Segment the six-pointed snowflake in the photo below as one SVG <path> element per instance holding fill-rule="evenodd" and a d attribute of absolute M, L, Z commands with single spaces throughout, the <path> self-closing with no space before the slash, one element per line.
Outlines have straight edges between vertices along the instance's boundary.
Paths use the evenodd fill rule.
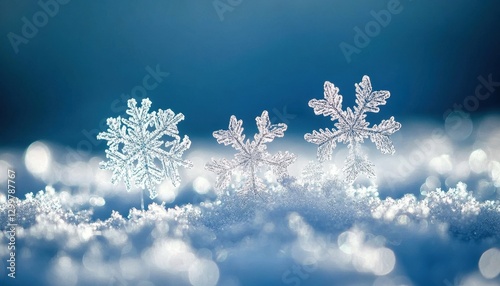
<path fill-rule="evenodd" d="M 212 161 L 206 165 L 206 169 L 217 174 L 216 184 L 216 188 L 220 190 L 228 186 L 231 180 L 231 176 L 236 169 L 241 169 L 246 178 L 242 191 L 251 191 L 256 192 L 263 189 L 264 185 L 257 173 L 261 166 L 266 166 L 271 168 L 273 172 L 280 180 L 287 176 L 287 167 L 295 161 L 295 155 L 287 152 L 284 153 L 280 152 L 274 155 L 268 154 L 266 143 L 272 142 L 275 137 L 283 137 L 287 127 L 285 123 L 275 124 L 271 124 L 269 119 L 268 112 L 264 111 L 261 116 L 256 118 L 256 121 L 259 133 L 255 134 L 253 141 L 245 140 L 245 136 L 243 133 L 242 120 L 237 120 L 235 116 L 231 116 L 228 130 L 223 130 L 215 131 L 213 134 L 219 144 L 230 145 L 238 151 L 233 160 L 222 159 L 218 160 L 212 159 Z"/>
<path fill-rule="evenodd" d="M 101 168 L 113 171 L 112 180 L 113 185 L 119 180 L 123 180 L 128 192 L 134 183 L 137 187 L 149 190 L 151 200 L 157 196 L 156 185 L 160 183 L 165 179 L 169 179 L 174 185 L 178 185 L 180 178 L 178 170 L 179 166 L 190 168 L 193 163 L 182 159 L 183 152 L 189 149 L 191 143 L 187 135 L 181 140 L 179 135 L 177 124 L 185 118 L 182 113 L 176 114 L 170 109 L 149 113 L 151 102 L 148 98 L 142 100 L 141 107 L 137 107 L 136 99 L 128 99 L 128 108 L 126 112 L 129 116 L 128 120 L 120 117 L 107 119 L 108 130 L 98 134 L 97 139 L 107 140 L 108 149 L 105 151 L 108 161 L 101 163 Z M 164 135 L 172 137 L 172 141 L 165 142 L 161 139 Z"/>
<path fill-rule="evenodd" d="M 334 124 L 335 128 L 316 131 L 304 135 L 306 141 L 319 145 L 317 155 L 320 161 L 330 160 L 332 156 L 332 151 L 336 146 L 336 142 L 348 143 L 349 153 L 345 163 L 344 170 L 346 181 L 351 183 L 356 179 L 359 174 L 363 173 L 371 177 L 375 177 L 373 165 L 361 151 L 359 145 L 364 142 L 364 138 L 369 138 L 383 154 L 392 154 L 396 151 L 389 137 L 401 128 L 401 124 L 392 117 L 388 120 L 383 120 L 379 125 L 375 125 L 370 128 L 369 123 L 365 120 L 367 112 L 379 113 L 379 105 L 385 105 L 387 100 L 390 96 L 389 91 L 373 91 L 369 77 L 365 75 L 359 84 L 355 84 L 356 90 L 356 105 L 353 112 L 349 106 L 346 111 L 342 110 L 342 97 L 339 93 L 339 89 L 327 80 L 324 85 L 324 99 L 319 100 L 313 99 L 309 102 L 309 106 L 313 108 L 316 115 L 330 116 L 332 121 L 339 120 Z"/>

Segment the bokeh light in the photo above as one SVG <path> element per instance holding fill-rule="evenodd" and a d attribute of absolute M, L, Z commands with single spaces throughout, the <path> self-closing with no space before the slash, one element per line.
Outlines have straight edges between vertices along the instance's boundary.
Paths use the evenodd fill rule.
<path fill-rule="evenodd" d="M 47 145 L 40 141 L 36 141 L 29 146 L 26 151 L 24 156 L 24 160 L 26 167 L 33 175 L 40 176 L 49 171 L 50 166 L 52 158 L 50 150 Z"/>
<path fill-rule="evenodd" d="M 490 248 L 481 255 L 478 265 L 479 265 L 479 269 L 481 273 L 484 277 L 488 279 L 492 279 L 496 277 L 500 274 L 500 249 L 496 248 Z"/>
<path fill-rule="evenodd" d="M 487 170 L 488 161 L 488 157 L 485 151 L 481 149 L 478 149 L 473 151 L 470 155 L 469 160 L 469 164 L 472 171 L 476 173 L 481 173 Z"/>

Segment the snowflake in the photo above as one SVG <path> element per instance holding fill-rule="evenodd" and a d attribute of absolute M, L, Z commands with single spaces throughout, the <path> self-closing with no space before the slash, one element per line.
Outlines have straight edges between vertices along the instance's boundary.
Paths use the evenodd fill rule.
<path fill-rule="evenodd" d="M 317 155 L 320 161 L 331 160 L 333 150 L 336 146 L 336 142 L 342 142 L 348 144 L 349 151 L 343 171 L 347 182 L 352 183 L 359 174 L 363 173 L 371 177 L 375 176 L 373 165 L 360 150 L 360 143 L 363 143 L 365 138 L 369 138 L 383 154 L 393 154 L 395 149 L 389 137 L 401 128 L 401 124 L 392 117 L 388 120 L 383 120 L 379 125 L 375 125 L 370 128 L 369 123 L 365 120 L 367 112 L 379 113 L 379 105 L 385 105 L 387 100 L 390 96 L 389 91 L 373 91 L 369 77 L 365 75 L 360 84 L 355 84 L 356 90 L 356 107 L 354 107 L 354 112 L 348 107 L 346 111 L 342 110 L 342 95 L 339 94 L 339 89 L 327 80 L 324 85 L 324 100 L 313 99 L 309 102 L 309 106 L 313 108 L 316 115 L 330 116 L 332 121 L 339 120 L 334 124 L 335 128 L 316 131 L 304 135 L 306 141 L 319 145 Z"/>
<path fill-rule="evenodd" d="M 136 99 L 129 99 L 127 112 L 129 119 L 119 117 L 107 119 L 108 130 L 98 134 L 97 139 L 107 140 L 108 150 L 105 151 L 108 161 L 101 163 L 101 168 L 113 171 L 112 183 L 116 184 L 120 179 L 124 181 L 128 192 L 131 188 L 133 183 L 138 187 L 149 190 L 151 200 L 157 196 L 156 185 L 168 178 L 175 187 L 180 183 L 180 176 L 178 170 L 179 166 L 188 168 L 192 167 L 192 162 L 182 159 L 183 152 L 188 150 L 191 143 L 187 135 L 182 140 L 178 134 L 177 124 L 185 118 L 182 113 L 176 114 L 170 109 L 149 113 L 151 102 L 148 98 L 142 100 L 141 107 L 137 107 Z M 174 140 L 165 142 L 161 140 L 164 135 L 170 136 Z M 163 149 L 162 144 L 169 150 Z"/>
<path fill-rule="evenodd" d="M 228 130 L 223 130 L 215 131 L 213 134 L 219 144 L 230 145 L 240 153 L 236 153 L 233 160 L 222 159 L 218 160 L 212 159 L 212 161 L 206 165 L 206 169 L 217 174 L 216 184 L 216 188 L 220 190 L 226 188 L 229 184 L 234 170 L 241 169 L 246 177 L 243 187 L 244 191 L 252 191 L 256 193 L 264 188 L 264 184 L 257 174 L 261 166 L 266 166 L 270 167 L 275 175 L 281 180 L 287 176 L 287 167 L 295 161 L 295 155 L 288 152 L 279 152 L 274 155 L 268 154 L 266 143 L 272 142 L 275 137 L 283 137 L 287 127 L 285 123 L 275 124 L 270 123 L 268 112 L 264 111 L 260 117 L 256 117 L 256 121 L 259 133 L 255 134 L 253 141 L 245 140 L 245 136 L 243 133 L 242 120 L 237 120 L 235 116 L 231 116 Z"/>

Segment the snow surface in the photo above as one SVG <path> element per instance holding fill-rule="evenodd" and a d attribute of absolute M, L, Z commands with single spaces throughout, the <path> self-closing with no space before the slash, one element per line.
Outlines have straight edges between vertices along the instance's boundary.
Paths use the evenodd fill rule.
<path fill-rule="evenodd" d="M 1 174 L 12 166 L 19 175 L 26 170 L 35 178 L 31 186 L 47 185 L 43 190 L 26 196 L 19 194 L 16 204 L 18 214 L 16 279 L 6 278 L 7 232 L 0 232 L 0 274 L 2 285 L 35 285 L 500 285 L 500 118 L 490 117 L 478 122 L 468 141 L 456 142 L 447 137 L 437 142 L 428 132 L 436 125 L 408 124 L 393 139 L 398 151 L 394 156 L 374 155 L 376 179 L 359 178 L 352 187 L 345 184 L 336 165 L 341 167 L 345 153 L 337 152 L 332 163 L 321 165 L 314 160 L 315 152 L 309 144 L 279 146 L 298 154 L 297 163 L 290 166 L 291 177 L 278 185 L 272 172 L 263 174 L 266 189 L 258 194 L 238 191 L 244 183 L 238 172 L 232 177 L 232 186 L 221 192 L 214 190 L 215 176 L 203 168 L 210 157 L 223 157 L 215 142 L 199 145 L 185 156 L 195 165 L 192 170 L 181 172 L 182 184 L 174 188 L 168 181 L 160 184 L 156 201 L 148 201 L 147 212 L 139 211 L 140 190 L 126 192 L 124 185 L 113 186 L 110 182 L 111 172 L 98 169 L 99 157 L 67 162 L 62 159 L 66 151 L 45 142 L 35 142 L 22 154 L 11 151 L 0 154 Z M 7 215 L 7 201 L 3 190 L 0 196 L 0 226 L 5 230 Z M 5 178 L 0 177 L 2 187 L 7 184 Z M 288 142 L 298 142 L 291 137 Z"/>

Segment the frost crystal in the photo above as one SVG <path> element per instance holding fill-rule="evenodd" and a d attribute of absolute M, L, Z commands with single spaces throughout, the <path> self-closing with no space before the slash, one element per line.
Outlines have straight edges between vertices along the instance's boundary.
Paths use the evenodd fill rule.
<path fill-rule="evenodd" d="M 389 91 L 373 91 L 369 77 L 365 75 L 360 84 L 355 84 L 356 90 L 356 105 L 353 112 L 349 106 L 346 111 L 342 110 L 342 95 L 339 94 L 339 89 L 332 83 L 326 81 L 324 85 L 324 99 L 319 100 L 313 99 L 309 102 L 309 106 L 313 108 L 316 115 L 330 116 L 332 121 L 339 120 L 334 124 L 335 128 L 316 131 L 304 135 L 305 140 L 318 145 L 318 149 L 317 156 L 320 161 L 330 160 L 332 156 L 332 151 L 336 146 L 336 142 L 348 143 L 349 152 L 343 169 L 347 182 L 351 183 L 356 179 L 359 174 L 363 173 L 371 177 L 375 176 L 373 165 L 360 150 L 360 143 L 363 143 L 365 138 L 369 138 L 383 154 L 392 154 L 396 151 L 389 137 L 401 128 L 401 124 L 392 117 L 388 120 L 383 120 L 379 125 L 375 125 L 370 128 L 369 123 L 365 120 L 367 112 L 379 113 L 379 105 L 385 105 L 387 100 L 390 96 Z"/>
<path fill-rule="evenodd" d="M 128 192 L 133 184 L 141 188 L 149 190 L 151 200 L 157 196 L 156 185 L 160 183 L 165 179 L 169 179 L 175 186 L 179 184 L 180 178 L 178 170 L 179 166 L 188 168 L 192 167 L 192 162 L 182 159 L 183 152 L 188 150 L 191 143 L 187 135 L 181 140 L 179 135 L 177 124 L 185 118 L 182 113 L 176 114 L 170 109 L 149 113 L 151 101 L 147 98 L 142 100 L 141 107 L 137 107 L 136 99 L 129 99 L 127 112 L 129 119 L 119 117 L 107 119 L 108 130 L 98 134 L 97 139 L 107 140 L 108 149 L 106 151 L 107 162 L 101 162 L 101 168 L 113 171 L 112 180 L 113 185 L 120 180 L 124 181 Z M 165 142 L 161 140 L 164 135 L 170 136 L 174 140 Z M 165 146 L 168 150 L 161 148 Z"/>
<path fill-rule="evenodd" d="M 268 166 L 279 179 L 284 179 L 287 175 L 287 167 L 295 161 L 295 155 L 288 152 L 279 152 L 274 155 L 268 154 L 266 143 L 272 142 L 275 137 L 283 137 L 287 127 L 285 123 L 275 124 L 270 123 L 268 112 L 264 111 L 260 117 L 256 117 L 256 121 L 259 133 L 255 134 L 253 141 L 245 140 L 245 136 L 243 133 L 242 120 L 237 120 L 235 116 L 231 116 L 228 130 L 223 130 L 215 131 L 213 134 L 219 144 L 230 145 L 240 153 L 236 153 L 233 160 L 222 159 L 218 160 L 212 159 L 212 161 L 206 165 L 206 169 L 217 174 L 216 188 L 220 190 L 228 186 L 231 180 L 231 176 L 236 169 L 241 169 L 246 177 L 243 190 L 256 192 L 263 189 L 264 185 L 262 181 L 256 174 L 261 166 Z"/>
<path fill-rule="evenodd" d="M 302 181 L 303 181 L 306 189 L 310 191 L 319 190 L 321 189 L 322 185 L 324 182 L 324 173 L 322 164 L 317 162 L 318 161 L 310 161 L 304 168 L 301 173 L 302 177 Z"/>

